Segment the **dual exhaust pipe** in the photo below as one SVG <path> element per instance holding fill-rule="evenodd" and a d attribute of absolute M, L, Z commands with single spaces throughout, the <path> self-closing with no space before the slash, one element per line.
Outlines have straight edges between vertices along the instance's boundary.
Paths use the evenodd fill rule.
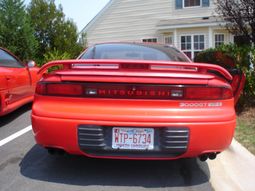
<path fill-rule="evenodd" d="M 212 153 L 206 153 L 199 156 L 200 161 L 204 162 L 205 161 L 208 159 L 212 160 L 216 159 L 218 153 L 219 154 L 219 152 L 217 153 L 215 152 L 210 152 Z M 47 149 L 49 154 L 52 155 L 58 155 L 62 156 L 66 154 L 66 153 L 63 149 L 53 148 L 45 148 Z"/>
<path fill-rule="evenodd" d="M 62 156 L 66 154 L 66 153 L 63 149 L 53 148 L 46 148 L 49 154 L 52 155 L 57 155 Z"/>
<path fill-rule="evenodd" d="M 199 156 L 200 161 L 204 162 L 205 161 L 208 159 L 212 160 L 216 159 L 217 155 L 218 154 L 220 153 L 210 152 L 212 153 L 206 153 Z"/>

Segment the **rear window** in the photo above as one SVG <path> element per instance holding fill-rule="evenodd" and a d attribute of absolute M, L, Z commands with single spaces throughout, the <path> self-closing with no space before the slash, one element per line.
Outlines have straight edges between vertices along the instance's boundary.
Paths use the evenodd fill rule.
<path fill-rule="evenodd" d="M 86 50 L 84 54 L 80 56 L 80 59 L 113 59 L 136 60 L 148 60 L 167 61 L 171 61 L 190 62 L 184 54 L 177 49 L 173 47 L 167 46 L 169 45 L 147 44 L 119 44 L 115 43 L 117 44 L 103 44 L 97 45 Z"/>

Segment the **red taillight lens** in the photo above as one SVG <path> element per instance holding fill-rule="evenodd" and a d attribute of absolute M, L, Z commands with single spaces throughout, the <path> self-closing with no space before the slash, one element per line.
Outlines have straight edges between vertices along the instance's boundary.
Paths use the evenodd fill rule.
<path fill-rule="evenodd" d="M 66 96 L 82 96 L 83 94 L 83 86 L 79 84 L 68 84 L 52 83 L 46 84 L 48 83 L 40 83 L 37 85 L 36 92 L 37 94 L 46 95 Z"/>
<path fill-rule="evenodd" d="M 42 83 L 39 82 L 39 84 L 38 82 L 36 88 L 35 93 L 41 95 L 45 95 L 46 93 L 46 84 Z"/>
<path fill-rule="evenodd" d="M 187 87 L 185 93 L 185 99 L 189 99 L 190 100 L 194 99 L 199 100 L 212 100 L 229 99 L 233 97 L 233 95 L 232 90 L 228 88 L 222 87 Z"/>
<path fill-rule="evenodd" d="M 102 98 L 130 99 L 144 99 L 179 100 L 212 100 L 229 99 L 233 97 L 232 89 L 224 87 L 217 87 L 195 86 L 185 86 L 163 85 L 134 84 L 110 83 L 88 83 L 84 84 L 60 83 L 38 83 L 36 90 L 36 93 L 41 95 L 58 96 L 70 96 L 79 97 Z"/>

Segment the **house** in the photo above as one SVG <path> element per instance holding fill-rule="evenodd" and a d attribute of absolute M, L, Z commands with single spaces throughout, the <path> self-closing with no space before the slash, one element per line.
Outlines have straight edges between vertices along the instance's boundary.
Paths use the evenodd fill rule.
<path fill-rule="evenodd" d="M 215 12 L 215 0 L 110 0 L 108 4 L 105 7 L 82 31 L 87 33 L 87 40 L 89 45 L 97 43 L 107 42 L 126 41 L 131 42 L 135 41 L 146 42 L 156 42 L 160 43 L 171 44 L 180 49 L 193 59 L 197 53 L 205 49 L 218 46 L 224 43 L 234 42 L 234 36 L 224 29 L 224 24 Z"/>

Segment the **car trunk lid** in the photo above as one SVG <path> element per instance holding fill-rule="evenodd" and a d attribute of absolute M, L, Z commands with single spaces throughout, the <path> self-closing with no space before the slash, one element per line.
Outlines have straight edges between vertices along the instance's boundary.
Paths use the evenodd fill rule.
<path fill-rule="evenodd" d="M 42 95 L 61 96 L 88 97 L 91 98 L 104 98 L 127 99 L 161 99 L 166 100 L 170 99 L 197 100 L 213 100 L 228 99 L 232 98 L 232 90 L 227 82 L 232 80 L 232 76 L 223 68 L 215 65 L 187 63 L 176 62 L 154 61 L 113 60 L 71 60 L 67 61 L 56 61 L 49 63 L 41 68 L 40 72 L 44 71 L 49 67 L 61 64 L 64 66 L 64 70 L 56 71 L 53 75 L 58 76 L 61 82 L 55 83 L 49 80 L 39 84 L 36 92 Z M 220 73 L 219 77 L 214 73 Z"/>

